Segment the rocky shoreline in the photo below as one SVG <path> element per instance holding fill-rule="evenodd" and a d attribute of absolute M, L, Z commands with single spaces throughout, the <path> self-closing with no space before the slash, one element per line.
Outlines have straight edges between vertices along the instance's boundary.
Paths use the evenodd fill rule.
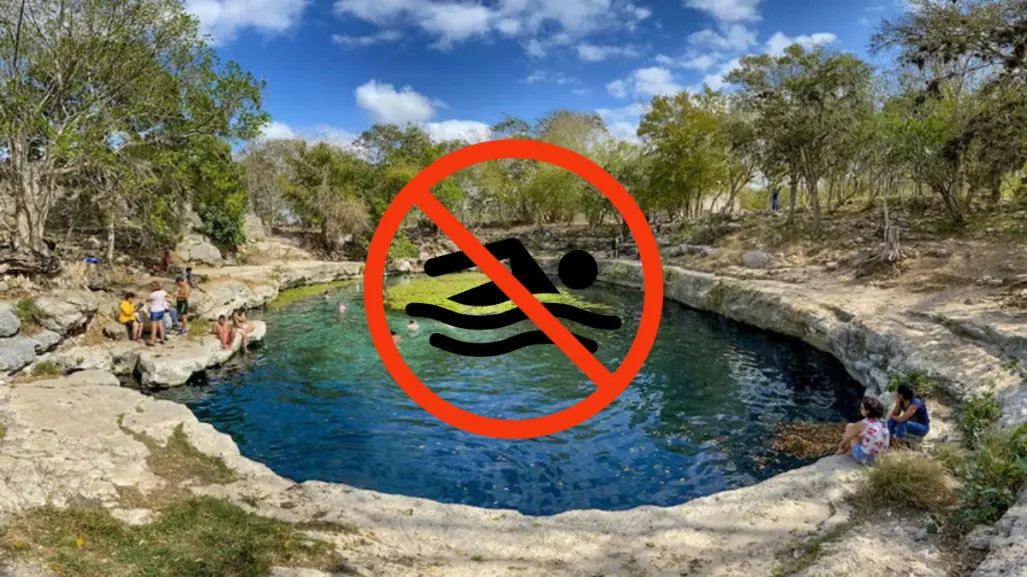
<path fill-rule="evenodd" d="M 118 387 L 111 375 L 144 370 L 154 382 L 175 382 L 204 363 L 220 361 L 195 350 L 204 344 L 189 345 L 189 360 L 150 359 L 141 350 L 135 361 L 116 361 L 110 345 L 73 345 L 39 357 L 69 370 L 97 369 L 55 379 L 0 386 L 0 420 L 7 432 L 0 445 L 0 518 L 51 502 L 60 506 L 79 498 L 101 502 L 128 520 L 147 519 L 148 510 L 124 509 L 117 497 L 125 486 L 147 493 L 161 490 L 165 483 L 146 468 L 147 449 L 135 435 L 145 435 L 165 444 L 180 423 L 190 442 L 202 453 L 221 458 L 239 477 L 233 483 L 188 486 L 194 493 L 222 496 L 260 514 L 289 521 L 315 519 L 354 527 L 354 531 L 330 536 L 367 575 L 680 575 L 770 575 L 788 543 L 850 521 L 845 499 L 854 489 L 861 470 L 848 458 L 829 458 L 750 487 L 721 493 L 670 508 L 644 507 L 622 512 L 576 511 L 543 518 L 384 494 L 323 482 L 294 483 L 241 456 L 232 439 L 199 422 L 186 407 Z M 770 281 L 744 281 L 665 266 L 666 298 L 761 328 L 796 337 L 837 357 L 852 375 L 874 392 L 882 390 L 891 371 L 919 371 L 936 378 L 948 394 L 962 400 L 990 385 L 1001 395 L 1008 423 L 1022 422 L 1027 411 L 1022 377 L 1003 366 L 1009 357 L 1027 360 L 1024 334 L 1013 320 L 964 308 L 927 309 L 875 289 L 825 291 Z M 284 288 L 358 277 L 363 267 L 355 263 L 304 263 L 295 265 L 206 271 L 204 317 L 267 304 Z M 995 528 L 989 544 L 991 552 L 975 576 L 1020 574 L 1027 530 L 1027 499 L 1022 499 Z M 873 565 L 883 556 L 910 558 L 906 540 L 883 538 L 845 557 Z M 636 262 L 601 262 L 600 280 L 640 288 L 642 268 Z M 946 568 L 937 543 L 916 543 L 917 575 L 937 575 Z M 839 554 L 827 554 L 803 574 L 837 574 Z"/>

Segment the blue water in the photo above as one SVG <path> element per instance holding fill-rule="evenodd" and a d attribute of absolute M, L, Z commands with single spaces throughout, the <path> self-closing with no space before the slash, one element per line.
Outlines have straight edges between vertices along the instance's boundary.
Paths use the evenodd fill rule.
<path fill-rule="evenodd" d="M 655 348 L 632 386 L 598 416 L 570 430 L 544 438 L 528 440 L 498 440 L 471 435 L 441 422 L 422 410 L 392 381 L 376 354 L 367 331 L 360 286 L 336 290 L 329 304 L 317 297 L 263 313 L 269 327 L 264 345 L 192 386 L 163 392 L 160 396 L 187 403 L 200 419 L 235 438 L 243 454 L 294 480 L 324 480 L 384 492 L 492 508 L 513 508 L 527 514 L 546 515 L 576 509 L 620 510 L 643 505 L 670 506 L 719 491 L 749 485 L 806 462 L 778 455 L 771 448 L 773 426 L 778 422 L 854 420 L 861 389 L 834 359 L 795 340 L 760 331 L 666 301 Z M 406 334 L 407 316 L 396 312 L 389 320 L 404 336 L 399 348 L 412 369 L 440 396 L 466 410 L 498 418 L 525 418 L 553 413 L 589 395 L 593 385 L 553 346 L 535 346 L 493 359 L 456 358 L 431 347 L 427 339 L 434 330 L 470 341 L 473 335 L 422 319 L 419 335 Z M 578 332 L 599 342 L 598 358 L 612 371 L 629 347 L 641 311 L 641 293 L 599 285 L 579 293 L 591 300 L 609 303 L 625 323 L 615 334 L 582 328 Z M 528 321 L 475 338 L 493 341 L 533 327 Z M 339 298 L 349 307 L 344 316 L 336 313 Z"/>

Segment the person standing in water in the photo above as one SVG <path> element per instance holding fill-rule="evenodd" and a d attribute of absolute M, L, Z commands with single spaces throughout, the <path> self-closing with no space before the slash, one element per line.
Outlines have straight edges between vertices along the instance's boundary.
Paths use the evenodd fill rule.
<path fill-rule="evenodd" d="M 416 320 L 412 319 L 411 319 L 407 326 L 408 331 L 412 333 L 419 331 L 419 326 Z"/>
<path fill-rule="evenodd" d="M 330 295 L 328 290 L 325 290 L 323 293 L 323 299 L 326 303 L 330 301 Z"/>
<path fill-rule="evenodd" d="M 344 303 L 340 301 L 338 306 L 338 310 L 339 314 L 342 314 L 346 312 L 346 307 Z"/>
<path fill-rule="evenodd" d="M 394 344 L 398 346 L 399 345 L 401 341 L 401 337 L 400 336 L 395 330 L 390 330 L 392 338 Z"/>

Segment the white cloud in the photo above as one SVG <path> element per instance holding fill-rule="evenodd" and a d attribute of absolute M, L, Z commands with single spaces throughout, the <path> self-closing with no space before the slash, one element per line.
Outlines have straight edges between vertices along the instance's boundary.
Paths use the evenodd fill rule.
<path fill-rule="evenodd" d="M 534 71 L 521 81 L 526 84 L 533 84 L 538 82 L 547 81 L 559 85 L 565 85 L 581 82 L 576 78 L 559 72 L 552 74 L 545 71 Z"/>
<path fill-rule="evenodd" d="M 288 124 L 276 121 L 272 121 L 262 129 L 262 137 L 269 140 L 280 139 L 288 139 L 295 138 L 297 134 Z"/>
<path fill-rule="evenodd" d="M 473 144 L 491 139 L 491 129 L 489 125 L 477 121 L 455 120 L 447 120 L 439 122 L 430 122 L 423 125 L 425 129 L 435 141 L 450 140 L 462 140 Z"/>
<path fill-rule="evenodd" d="M 268 35 L 280 34 L 290 30 L 299 23 L 309 0 L 185 0 L 185 10 L 198 18 L 203 32 L 211 35 L 217 44 L 233 41 L 242 30 L 253 29 Z"/>
<path fill-rule="evenodd" d="M 599 62 L 611 58 L 618 57 L 635 58 L 641 55 L 639 50 L 632 45 L 620 46 L 596 45 L 587 43 L 583 43 L 576 46 L 580 60 L 588 62 Z"/>
<path fill-rule="evenodd" d="M 583 88 L 581 89 L 575 89 L 571 91 L 574 94 L 578 96 L 584 96 L 588 94 L 589 94 L 590 90 L 588 89 Z"/>
<path fill-rule="evenodd" d="M 637 129 L 643 114 L 648 110 L 648 106 L 640 103 L 636 103 L 621 108 L 613 109 L 601 109 L 595 110 L 605 122 L 610 133 L 615 138 L 634 143 L 638 143 Z"/>
<path fill-rule="evenodd" d="M 444 50 L 459 42 L 496 33 L 506 37 L 519 38 L 530 55 L 543 58 L 547 49 L 553 46 L 572 43 L 595 32 L 620 29 L 629 30 L 651 16 L 651 11 L 625 0 L 499 0 L 487 4 L 454 0 L 335 0 L 335 12 L 342 17 L 351 17 L 382 26 L 395 27 L 406 26 L 420 29 L 435 38 L 433 47 Z"/>
<path fill-rule="evenodd" d="M 719 21 L 728 23 L 746 21 L 756 21 L 760 19 L 758 8 L 761 0 L 685 0 L 685 6 L 708 13 Z"/>
<path fill-rule="evenodd" d="M 703 83 L 708 86 L 713 90 L 719 90 L 726 85 L 725 77 L 732 71 L 736 69 L 740 66 L 740 60 L 736 58 L 729 61 L 721 65 L 716 72 L 704 76 Z M 696 87 L 690 87 L 690 90 L 697 93 L 701 91 L 703 87 L 700 86 Z"/>
<path fill-rule="evenodd" d="M 268 140 L 285 139 L 302 139 L 312 142 L 325 142 L 345 148 L 349 147 L 356 140 L 357 135 L 345 129 L 326 125 L 320 125 L 310 129 L 297 129 L 283 122 L 273 121 L 263 129 L 260 138 Z"/>
<path fill-rule="evenodd" d="M 657 66 L 635 69 L 628 78 L 612 81 L 606 86 L 608 93 L 618 99 L 623 99 L 631 95 L 637 98 L 648 98 L 661 95 L 673 95 L 684 89 L 676 82 L 672 73 L 669 69 Z"/>
<path fill-rule="evenodd" d="M 606 85 L 607 91 L 610 95 L 616 98 L 621 99 L 628 97 L 628 83 L 624 80 L 616 80 Z"/>
<path fill-rule="evenodd" d="M 404 124 L 412 122 L 424 122 L 434 117 L 439 107 L 445 107 L 444 103 L 430 100 L 407 86 L 398 91 L 390 84 L 379 83 L 373 79 L 356 88 L 354 92 L 357 105 L 368 113 L 375 122 L 398 124 Z"/>
<path fill-rule="evenodd" d="M 383 43 L 395 42 L 401 39 L 402 35 L 400 32 L 392 30 L 385 30 L 376 34 L 358 37 L 343 35 L 332 35 L 332 42 L 347 47 L 360 47 Z"/>
<path fill-rule="evenodd" d="M 766 42 L 766 52 L 771 55 L 775 56 L 779 56 L 783 54 L 786 48 L 794 44 L 798 44 L 807 50 L 811 49 L 816 46 L 824 45 L 834 43 L 837 39 L 836 35 L 829 33 L 818 33 L 810 35 L 802 35 L 794 37 L 789 37 L 781 32 L 777 32 Z"/>
<path fill-rule="evenodd" d="M 632 74 L 634 86 L 634 92 L 636 96 L 647 97 L 662 95 L 672 95 L 681 91 L 682 87 L 674 81 L 672 73 L 668 69 L 661 67 L 650 67 L 636 70 Z"/>
<path fill-rule="evenodd" d="M 740 24 L 731 24 L 724 27 L 722 32 L 707 29 L 691 34 L 688 38 L 688 43 L 697 49 L 708 49 L 732 51 L 743 51 L 757 44 L 757 33 Z"/>

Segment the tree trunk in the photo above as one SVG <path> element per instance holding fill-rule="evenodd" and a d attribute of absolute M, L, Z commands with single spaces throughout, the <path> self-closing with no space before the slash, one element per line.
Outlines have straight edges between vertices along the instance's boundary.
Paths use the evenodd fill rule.
<path fill-rule="evenodd" d="M 797 176 L 791 174 L 789 185 L 790 189 L 789 208 L 789 214 L 787 222 L 790 225 L 794 224 L 795 210 L 799 184 Z"/>
<path fill-rule="evenodd" d="M 812 205 L 814 218 L 813 223 L 813 232 L 819 232 L 821 227 L 821 214 L 818 191 L 819 176 L 809 177 L 807 184 L 810 201 Z"/>
<path fill-rule="evenodd" d="M 107 236 L 106 259 L 106 263 L 110 263 L 114 260 L 115 240 L 115 233 L 114 220 L 112 216 L 109 216 L 107 226 Z"/>

